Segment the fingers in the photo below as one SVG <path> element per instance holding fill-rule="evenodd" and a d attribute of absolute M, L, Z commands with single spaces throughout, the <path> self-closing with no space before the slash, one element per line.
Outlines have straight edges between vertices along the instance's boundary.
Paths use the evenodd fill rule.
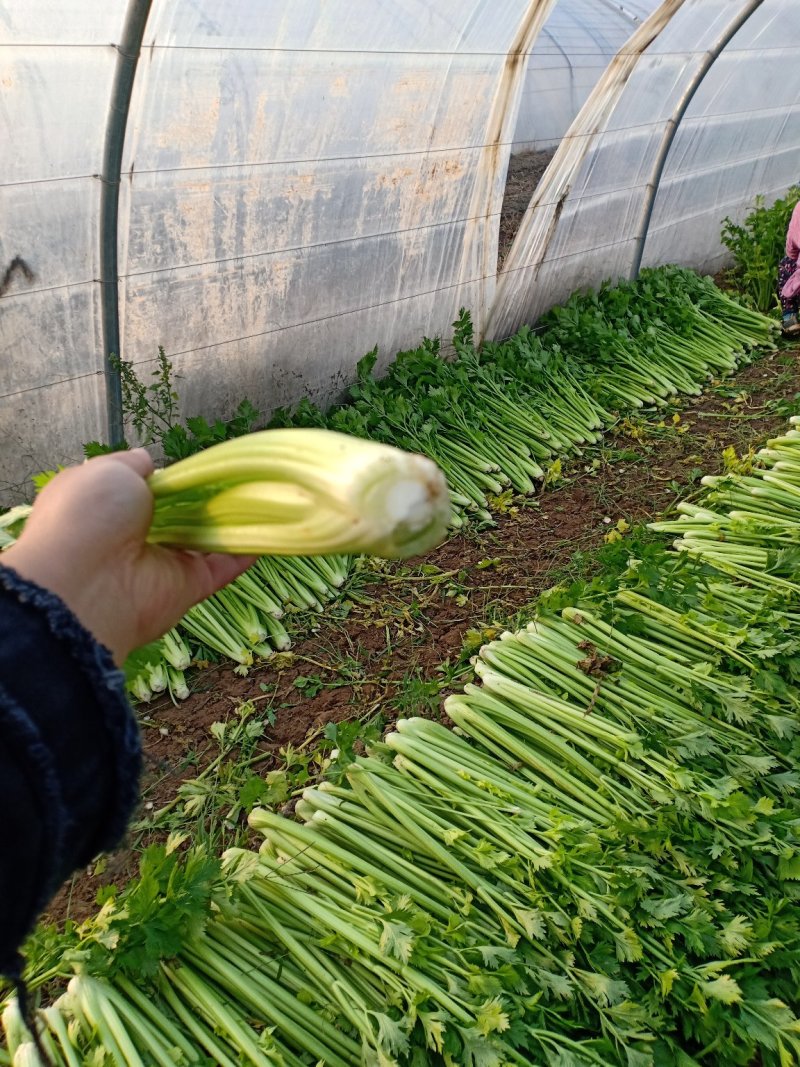
<path fill-rule="evenodd" d="M 206 554 L 204 559 L 214 586 L 214 592 L 227 585 L 255 563 L 257 556 L 237 556 L 218 554 Z"/>
<path fill-rule="evenodd" d="M 254 556 L 240 556 L 212 553 L 205 554 L 200 552 L 172 549 L 159 546 L 158 550 L 168 556 L 181 567 L 184 577 L 184 587 L 188 602 L 187 607 L 210 596 L 231 582 L 251 566 L 258 557 Z"/>

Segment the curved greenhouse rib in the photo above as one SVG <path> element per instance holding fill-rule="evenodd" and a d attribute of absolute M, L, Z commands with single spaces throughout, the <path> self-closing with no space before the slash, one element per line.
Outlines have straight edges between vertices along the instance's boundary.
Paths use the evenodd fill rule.
<path fill-rule="evenodd" d="M 661 0 L 639 0 L 639 13 L 623 8 L 614 0 L 599 4 L 597 0 L 558 0 L 531 53 L 525 76 L 518 118 L 514 132 L 512 152 L 548 150 L 557 147 L 608 65 L 639 24 L 660 5 Z"/>
<path fill-rule="evenodd" d="M 485 288 L 476 307 L 478 328 L 494 294 L 499 238 L 499 219 L 514 132 L 517 120 L 528 57 L 557 0 L 528 0 L 503 68 L 488 118 L 481 156 L 473 187 L 469 215 L 470 222 L 462 253 L 461 282 L 466 283 L 475 278 L 482 278 Z"/>
<path fill-rule="evenodd" d="M 499 276 L 496 294 L 485 328 L 485 337 L 494 338 L 508 336 L 524 322 L 533 322 L 547 306 L 558 301 L 539 289 L 536 283 L 576 178 L 593 146 L 594 140 L 604 129 L 641 57 L 687 0 L 666 0 L 634 33 L 609 66 L 567 133 L 539 184 Z"/>
<path fill-rule="evenodd" d="M 105 132 L 100 209 L 100 260 L 103 352 L 106 380 L 106 394 L 109 441 L 114 444 L 124 439 L 121 380 L 120 372 L 111 365 L 110 355 L 121 355 L 118 271 L 118 235 L 119 197 L 123 149 L 136 69 L 152 0 L 130 0 L 117 53 L 116 67 Z"/>
<path fill-rule="evenodd" d="M 656 197 L 667 160 L 680 124 L 704 79 L 720 54 L 764 0 L 751 0 L 712 46 L 707 50 L 701 64 L 686 87 L 675 111 L 666 124 L 651 180 L 647 186 L 641 221 L 637 235 L 632 258 L 630 277 L 636 279 L 640 271 L 644 249 L 652 218 Z"/>
<path fill-rule="evenodd" d="M 798 182 L 797 160 L 800 153 L 800 71 L 796 63 L 796 42 L 800 36 L 800 6 L 788 0 L 766 0 L 754 10 L 708 70 L 677 129 L 661 177 L 644 246 L 643 267 L 673 260 L 713 275 L 727 263 L 728 254 L 719 237 L 724 217 L 740 222 L 750 212 L 755 196 L 762 196 L 768 204 Z M 713 32 L 696 35 L 700 47 L 711 44 L 725 29 L 721 19 Z M 725 21 L 734 22 L 734 15 L 723 9 Z M 670 115 L 669 107 L 663 107 L 663 117 Z M 737 4 L 739 12 L 750 5 Z"/>

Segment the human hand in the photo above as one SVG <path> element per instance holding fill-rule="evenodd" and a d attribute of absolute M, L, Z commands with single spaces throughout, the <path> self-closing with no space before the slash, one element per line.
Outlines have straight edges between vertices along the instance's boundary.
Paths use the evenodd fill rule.
<path fill-rule="evenodd" d="M 148 544 L 146 540 L 152 517 L 153 498 L 145 480 L 153 470 L 153 462 L 144 448 L 102 456 L 59 473 L 37 497 L 19 540 L 0 556 L 0 562 L 60 596 L 85 627 L 109 650 L 120 667 L 130 651 L 164 634 L 194 604 L 207 597 L 240 575 L 256 558 L 180 551 Z"/>

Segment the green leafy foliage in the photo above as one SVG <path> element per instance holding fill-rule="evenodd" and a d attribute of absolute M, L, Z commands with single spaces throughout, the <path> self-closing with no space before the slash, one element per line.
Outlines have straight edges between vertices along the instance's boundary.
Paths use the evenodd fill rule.
<path fill-rule="evenodd" d="M 239 404 L 234 415 L 228 420 L 218 419 L 211 423 L 201 416 L 187 418 L 185 424 L 172 425 L 168 431 L 160 438 L 165 455 L 169 460 L 177 461 L 213 445 L 252 432 L 255 428 L 261 416 L 259 411 L 245 398 Z"/>
<path fill-rule="evenodd" d="M 96 441 L 93 441 L 83 444 L 83 451 L 85 459 L 91 459 L 99 456 L 111 454 L 120 451 L 124 451 L 129 449 L 127 442 L 122 442 L 114 444 L 106 444 Z"/>
<path fill-rule="evenodd" d="M 390 443 L 431 456 L 446 474 L 451 490 L 455 528 L 468 519 L 492 524 L 493 514 L 512 511 L 515 500 L 531 494 L 537 481 L 557 481 L 559 459 L 598 439 L 600 429 L 614 420 L 610 412 L 663 404 L 678 392 L 698 393 L 709 375 L 729 373 L 754 345 L 771 345 L 773 324 L 719 291 L 710 280 L 673 266 L 644 271 L 636 282 L 602 286 L 597 293 L 574 295 L 564 307 L 554 309 L 533 329 L 526 325 L 505 341 L 476 347 L 470 315 L 462 308 L 453 327 L 454 358 L 442 358 L 440 340 L 425 338 L 416 349 L 400 353 L 382 376 L 376 376 L 377 348 L 360 359 L 346 404 L 325 413 L 307 401 L 275 413 L 271 426 L 321 426 Z"/>
<path fill-rule="evenodd" d="M 348 768 L 359 754 L 363 754 L 368 747 L 380 740 L 383 728 L 383 722 L 379 715 L 365 722 L 357 719 L 326 723 L 323 732 L 324 742 L 319 751 L 330 753 L 329 760 L 326 764 L 326 777 L 333 782 L 341 781 L 345 776 Z"/>
<path fill-rule="evenodd" d="M 785 254 L 786 235 L 792 212 L 800 197 L 800 186 L 792 186 L 784 197 L 776 200 L 768 207 L 763 197 L 757 197 L 753 208 L 740 226 L 727 217 L 723 220 L 722 241 L 732 254 L 735 265 L 730 277 L 756 309 L 764 313 L 775 310 L 777 303 L 776 292 L 778 264 Z"/>
<path fill-rule="evenodd" d="M 101 896 L 102 910 L 85 930 L 88 936 L 84 945 L 93 944 L 112 951 L 111 956 L 103 958 L 102 969 L 96 962 L 95 973 L 108 968 L 134 976 L 154 976 L 162 960 L 173 958 L 189 943 L 201 934 L 209 920 L 209 900 L 220 873 L 219 861 L 202 850 L 193 850 L 184 855 L 163 845 L 152 845 L 144 852 L 141 860 L 139 879 L 131 883 L 119 895 L 111 891 Z"/>
<path fill-rule="evenodd" d="M 327 724 L 323 747 L 330 757 L 325 782 L 316 782 L 310 756 L 286 751 L 286 769 L 203 783 L 183 793 L 188 803 L 206 805 L 218 787 L 237 818 L 254 804 L 296 804 L 296 819 L 256 808 L 249 820 L 263 847 L 227 850 L 221 870 L 179 838 L 147 855 L 136 887 L 103 895 L 100 914 L 79 932 L 55 969 L 90 968 L 128 1023 L 138 988 L 158 1014 L 159 1031 L 197 1043 L 218 1063 L 503 1065 L 523 1062 L 631 1067 L 790 1063 L 799 1050 L 800 919 L 796 904 L 800 779 L 796 777 L 800 614 L 791 575 L 798 561 L 784 522 L 772 525 L 691 515 L 695 526 L 721 531 L 734 575 L 719 567 L 721 558 L 665 551 L 661 533 L 632 530 L 603 546 L 600 571 L 543 600 L 531 625 L 479 648 L 474 681 L 445 705 L 455 730 L 415 714 L 384 738 L 379 722 Z M 453 500 L 479 518 L 492 484 L 532 477 L 537 460 L 575 446 L 584 430 L 607 420 L 606 403 L 624 406 L 695 384 L 713 368 L 730 366 L 755 336 L 769 340 L 769 327 L 692 275 L 670 270 L 569 303 L 545 324 L 546 339 L 525 330 L 508 345 L 476 350 L 467 316 L 458 318 L 453 363 L 442 361 L 435 340 L 399 358 L 385 379 L 374 379 L 375 352 L 361 363 L 350 406 L 327 417 L 360 432 L 437 450 L 455 470 L 470 470 Z M 86 1024 L 75 992 L 58 1008 L 80 1033 L 80 1062 L 102 1062 L 116 1035 Z M 242 748 L 257 743 L 253 718 L 212 728 L 223 749 L 239 729 Z M 726 495 L 755 476 L 736 464 L 723 488 Z M 303 674 L 297 688 L 310 693 L 322 680 Z M 133 1041 L 145 1043 L 149 1029 L 127 1025 Z M 682 364 L 677 352 L 690 338 L 692 355 Z M 723 308 L 733 340 L 719 336 Z M 472 652 L 491 634 L 471 632 Z M 297 419 L 323 418 L 306 404 Z M 586 372 L 585 351 L 601 353 Z"/>
<path fill-rule="evenodd" d="M 122 409 L 125 420 L 133 428 L 139 445 L 159 444 L 167 461 L 177 461 L 217 443 L 252 432 L 261 417 L 260 413 L 247 398 L 242 400 L 231 418 L 227 420 L 217 419 L 211 424 L 203 416 L 190 417 L 181 423 L 179 397 L 174 384 L 173 366 L 163 347 L 159 345 L 157 361 L 149 382 L 140 377 L 133 363 L 122 360 L 116 356 L 111 357 L 112 366 L 120 375 L 122 391 Z M 83 447 L 87 458 L 131 447 L 126 441 L 109 445 L 91 441 Z"/>

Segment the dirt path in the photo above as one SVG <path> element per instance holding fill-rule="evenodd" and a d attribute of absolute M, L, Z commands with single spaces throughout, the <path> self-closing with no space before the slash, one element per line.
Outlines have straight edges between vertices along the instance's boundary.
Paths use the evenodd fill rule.
<path fill-rule="evenodd" d="M 281 764 L 281 750 L 318 736 L 327 723 L 367 717 L 380 711 L 385 723 L 403 715 L 439 715 L 442 697 L 457 685 L 467 669 L 470 652 L 556 581 L 585 569 L 589 561 L 581 555 L 599 546 L 620 519 L 632 526 L 664 513 L 680 498 L 690 495 L 701 475 L 721 470 L 723 449 L 733 447 L 739 455 L 785 426 L 788 415 L 800 409 L 800 348 L 765 357 L 701 398 L 693 398 L 662 417 L 625 420 L 606 436 L 604 444 L 565 464 L 562 479 L 536 498 L 499 516 L 497 527 L 456 536 L 414 566 L 368 564 L 355 575 L 344 598 L 321 615 L 300 620 L 307 630 L 311 620 L 316 632 L 297 641 L 290 652 L 240 678 L 227 664 L 195 673 L 191 698 L 175 707 L 166 700 L 142 710 L 146 762 L 139 832 L 160 808 L 174 800 L 182 780 L 194 778 L 219 750 L 210 732 L 211 724 L 236 718 L 235 708 L 250 700 L 273 721 L 253 750 L 252 771 L 259 775 Z M 107 881 L 122 881 L 137 870 L 137 852 L 131 847 L 103 860 L 95 869 L 75 878 L 50 907 L 50 919 L 80 918 L 93 910 L 96 890 Z M 144 831 L 138 844 L 154 836 Z"/>

